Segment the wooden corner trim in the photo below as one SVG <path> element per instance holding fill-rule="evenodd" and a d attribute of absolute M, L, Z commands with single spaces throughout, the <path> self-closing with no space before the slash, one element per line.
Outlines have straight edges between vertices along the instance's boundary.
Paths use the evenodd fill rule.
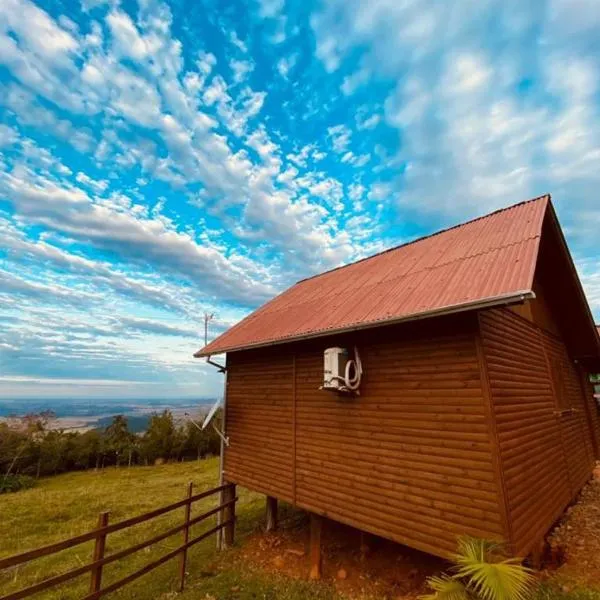
<path fill-rule="evenodd" d="M 492 463 L 498 484 L 498 497 L 501 517 L 504 527 L 506 538 L 509 544 L 511 552 L 515 550 L 515 543 L 513 538 L 512 523 L 508 506 L 508 499 L 502 465 L 492 397 L 491 388 L 487 367 L 487 362 L 481 324 L 482 314 L 480 311 L 477 315 L 478 326 L 475 335 L 475 342 L 481 382 L 484 408 L 489 431 Z"/>

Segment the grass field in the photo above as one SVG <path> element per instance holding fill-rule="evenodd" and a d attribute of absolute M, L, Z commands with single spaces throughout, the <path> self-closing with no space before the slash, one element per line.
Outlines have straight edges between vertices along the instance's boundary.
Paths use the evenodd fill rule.
<path fill-rule="evenodd" d="M 218 458 L 203 461 L 150 467 L 112 468 L 99 472 L 79 472 L 41 480 L 35 488 L 0 496 L 0 558 L 32 549 L 88 531 L 96 525 L 99 511 L 110 511 L 110 521 L 114 522 L 152 510 L 183 498 L 189 481 L 193 481 L 197 492 L 218 485 Z M 185 593 L 176 594 L 178 562 L 176 558 L 113 594 L 108 598 L 162 600 L 177 598 L 183 600 L 336 600 L 343 598 L 329 582 L 312 583 L 250 567 L 242 558 L 244 542 L 264 521 L 264 496 L 238 489 L 239 501 L 237 509 L 236 548 L 217 554 L 214 535 L 189 550 Z M 46 578 L 90 562 L 93 542 L 0 573 L 0 597 Z M 182 522 L 183 508 L 108 537 L 107 554 L 150 538 Z M 180 534 L 106 567 L 103 579 L 105 585 L 122 578 L 180 545 Z M 581 586 L 565 580 L 556 572 L 540 586 L 534 600 L 600 600 L 600 592 L 596 586 Z M 89 573 L 79 579 L 34 597 L 46 600 L 63 600 L 81 598 L 88 591 Z M 192 516 L 214 506 L 217 500 L 213 497 L 195 505 Z M 211 527 L 214 520 L 194 527 L 192 537 Z M 380 600 L 387 596 L 368 596 Z"/>
<path fill-rule="evenodd" d="M 110 521 L 114 522 L 140 514 L 183 498 L 187 483 L 193 480 L 196 492 L 214 487 L 218 480 L 218 459 L 198 462 L 147 467 L 113 468 L 98 472 L 78 472 L 41 480 L 36 488 L 0 496 L 0 557 L 32 549 L 88 531 L 96 525 L 99 511 L 110 511 Z M 164 599 L 176 597 L 183 600 L 217 598 L 275 600 L 279 598 L 329 600 L 336 597 L 334 591 L 324 584 L 317 585 L 246 570 L 236 561 L 236 549 L 218 554 L 215 550 L 215 540 L 214 535 L 190 549 L 188 556 L 188 575 L 184 594 L 176 594 L 178 566 L 176 558 L 108 597 L 123 599 Z M 0 597 L 43 579 L 90 562 L 93 542 L 37 560 L 0 575 Z M 180 510 L 108 536 L 107 553 L 133 545 L 181 523 L 184 512 Z M 108 584 L 121 578 L 180 545 L 182 539 L 178 535 L 106 567 L 102 582 Z M 241 540 L 255 530 L 263 517 L 264 497 L 239 490 L 237 537 Z M 89 578 L 88 574 L 51 591 L 43 592 L 36 597 L 51 600 L 81 598 L 88 590 Z M 215 505 L 215 497 L 194 505 L 193 516 Z M 190 535 L 198 535 L 211 526 L 201 522 Z"/>

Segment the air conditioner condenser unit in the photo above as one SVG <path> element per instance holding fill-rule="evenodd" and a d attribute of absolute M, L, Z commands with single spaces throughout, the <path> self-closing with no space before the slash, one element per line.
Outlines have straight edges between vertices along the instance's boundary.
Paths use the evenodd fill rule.
<path fill-rule="evenodd" d="M 324 379 L 321 389 L 333 390 L 340 392 L 351 392 L 358 395 L 362 376 L 362 364 L 356 347 L 354 350 L 354 357 L 352 360 L 347 349 L 339 347 L 331 347 L 324 350 Z"/>

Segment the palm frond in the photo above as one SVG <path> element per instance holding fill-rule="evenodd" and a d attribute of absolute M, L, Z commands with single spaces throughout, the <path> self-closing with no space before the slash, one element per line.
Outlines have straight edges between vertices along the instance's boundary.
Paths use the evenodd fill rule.
<path fill-rule="evenodd" d="M 469 585 L 481 600 L 528 600 L 535 579 L 523 566 L 509 559 L 498 563 L 483 563 L 461 568 L 458 572 L 458 576 L 469 578 Z"/>
<path fill-rule="evenodd" d="M 470 596 L 468 591 L 464 584 L 458 579 L 445 575 L 440 576 L 432 576 L 427 579 L 427 584 L 434 593 L 420 596 L 420 600 L 470 600 Z"/>
<path fill-rule="evenodd" d="M 464 538 L 459 541 L 458 553 L 454 558 L 456 566 L 456 577 L 468 580 L 467 587 L 475 595 L 482 600 L 529 600 L 535 580 L 530 569 L 523 566 L 518 559 L 503 557 L 502 546 L 494 542 L 470 538 Z"/>
<path fill-rule="evenodd" d="M 497 559 L 506 557 L 503 545 L 495 541 L 464 536 L 458 539 L 458 545 L 457 552 L 452 558 L 456 565 L 461 566 L 464 564 L 471 564 L 474 562 L 496 562 Z"/>

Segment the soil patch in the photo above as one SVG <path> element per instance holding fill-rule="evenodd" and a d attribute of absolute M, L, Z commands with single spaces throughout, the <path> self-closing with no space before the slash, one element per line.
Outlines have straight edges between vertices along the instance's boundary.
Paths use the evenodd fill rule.
<path fill-rule="evenodd" d="M 562 564 L 555 570 L 556 574 L 572 581 L 576 585 L 600 587 L 600 465 L 594 471 L 594 477 L 582 490 L 577 502 L 568 509 L 558 525 L 549 536 L 548 540 L 553 556 Z"/>
<path fill-rule="evenodd" d="M 425 579 L 430 575 L 445 570 L 448 565 L 443 560 L 392 542 L 359 531 L 332 521 L 325 520 L 322 537 L 323 559 L 323 582 L 333 585 L 338 592 L 351 597 L 404 598 L 414 598 L 426 592 Z M 309 579 L 309 530 L 306 517 L 303 513 L 292 513 L 284 521 L 279 523 L 278 531 L 267 534 L 260 532 L 245 540 L 241 553 L 242 560 L 265 571 L 285 575 L 297 579 Z"/>

